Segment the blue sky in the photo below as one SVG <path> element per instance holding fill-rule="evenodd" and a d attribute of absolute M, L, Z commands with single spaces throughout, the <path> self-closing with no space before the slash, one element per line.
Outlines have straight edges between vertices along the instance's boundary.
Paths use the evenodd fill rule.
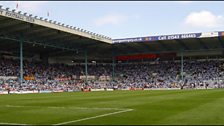
<path fill-rule="evenodd" d="M 3 5 L 3 8 L 9 7 L 11 9 L 16 9 L 16 2 L 19 6 L 17 11 L 20 10 L 24 12 L 46 18 L 69 25 L 79 27 L 92 32 L 105 35 L 115 39 L 119 38 L 140 37 L 158 35 L 162 35 L 184 33 L 204 32 L 215 31 L 224 31 L 224 1 L 216 1 L 212 2 L 206 1 L 199 1 L 195 2 L 191 1 L 159 1 L 155 2 L 151 1 L 141 1 L 143 2 L 135 1 L 130 2 L 126 1 L 117 1 L 119 2 L 111 1 L 90 1 L 92 2 L 84 1 L 24 1 L 0 1 L 0 5 Z M 47 12 L 49 12 L 49 17 L 47 16 Z"/>

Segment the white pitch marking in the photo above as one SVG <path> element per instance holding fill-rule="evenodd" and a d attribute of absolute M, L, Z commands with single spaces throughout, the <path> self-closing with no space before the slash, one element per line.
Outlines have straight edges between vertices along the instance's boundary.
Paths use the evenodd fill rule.
<path fill-rule="evenodd" d="M 85 118 L 76 120 L 69 121 L 55 124 L 50 124 L 53 125 L 63 125 L 76 122 L 87 120 L 96 118 L 103 117 L 116 114 L 122 113 L 130 111 L 134 110 L 133 109 L 117 108 L 92 108 L 76 107 L 67 107 L 67 108 L 80 109 L 99 109 L 103 110 L 101 109 L 108 110 L 118 110 L 120 111 L 108 113 L 96 116 L 90 117 Z M 50 106 L 52 107 L 46 106 L 18 106 L 10 105 L 6 105 L 2 107 L 20 107 L 18 108 L 25 107 L 36 107 L 40 108 L 38 107 L 54 108 L 61 108 L 65 109 L 66 107 L 58 107 L 54 106 L 56 107 Z M 33 124 L 27 124 L 11 123 L 1 123 L 0 121 L 0 125 L 35 125 Z"/>
<path fill-rule="evenodd" d="M 116 114 L 122 113 L 134 110 L 132 109 L 125 109 L 125 110 L 114 112 L 109 113 L 96 116 L 84 118 L 82 119 L 74 120 L 65 122 L 54 124 L 52 125 L 65 125 L 70 123 L 79 122 L 81 121 L 93 119 L 103 117 Z"/>
<path fill-rule="evenodd" d="M 31 124 L 25 124 L 13 123 L 6 123 L 0 122 L 0 125 L 33 125 Z"/>
<path fill-rule="evenodd" d="M 93 109 L 108 110 L 125 110 L 123 109 L 127 110 L 124 108 L 92 108 L 78 107 L 64 107 L 50 106 L 24 106 L 10 105 L 6 105 L 3 107 L 19 107 L 17 108 L 26 107 L 31 107 L 46 108 L 51 108 L 58 109 L 56 108 L 67 109 L 69 108 L 74 109 Z"/>

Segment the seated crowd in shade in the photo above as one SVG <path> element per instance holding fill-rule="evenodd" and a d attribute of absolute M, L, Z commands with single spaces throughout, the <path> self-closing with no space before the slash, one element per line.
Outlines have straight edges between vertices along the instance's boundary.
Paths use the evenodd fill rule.
<path fill-rule="evenodd" d="M 170 61 L 157 61 L 153 63 L 117 63 L 115 67 L 115 75 L 113 79 L 112 74 L 112 64 L 100 64 L 88 65 L 88 76 L 93 76 L 93 78 L 86 81 L 85 78 L 81 78 L 81 76 L 85 76 L 85 66 L 83 65 L 50 64 L 46 65 L 38 62 L 34 62 L 24 61 L 24 80 L 21 85 L 19 78 L 20 74 L 19 60 L 11 59 L 1 58 L 0 63 L 0 91 L 8 89 L 22 91 L 41 90 L 46 90 L 55 91 L 59 90 L 68 91 L 77 91 L 83 88 L 88 87 L 93 89 L 108 88 L 117 88 L 121 89 L 138 88 L 179 88 L 183 87 L 192 88 L 203 87 L 220 88 L 224 87 L 223 82 L 222 83 L 224 72 L 223 67 L 224 61 L 218 60 L 207 60 L 203 61 L 187 60 L 184 61 L 184 71 L 182 77 L 180 70 L 181 70 L 181 66 L 180 62 Z M 106 76 L 110 78 L 105 80 L 100 80 L 100 78 Z M 9 78 L 14 77 L 16 78 Z"/>

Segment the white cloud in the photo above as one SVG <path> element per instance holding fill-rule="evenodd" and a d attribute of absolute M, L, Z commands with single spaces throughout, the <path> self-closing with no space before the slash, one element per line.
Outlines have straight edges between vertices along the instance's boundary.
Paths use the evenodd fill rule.
<path fill-rule="evenodd" d="M 112 15 L 107 15 L 103 17 L 99 18 L 94 21 L 95 25 L 99 26 L 106 25 L 117 25 L 124 22 L 127 18 L 126 16 L 119 14 L 110 14 Z"/>
<path fill-rule="evenodd" d="M 221 15 L 216 15 L 209 11 L 202 11 L 198 12 L 193 12 L 188 15 L 185 19 L 184 23 L 187 27 L 204 28 L 214 28 L 219 27 L 224 25 L 224 17 Z"/>

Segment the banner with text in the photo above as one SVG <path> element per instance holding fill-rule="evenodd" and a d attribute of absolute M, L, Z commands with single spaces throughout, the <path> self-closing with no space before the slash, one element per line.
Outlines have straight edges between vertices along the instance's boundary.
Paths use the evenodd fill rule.
<path fill-rule="evenodd" d="M 182 34 L 166 35 L 156 36 L 142 37 L 132 38 L 116 39 L 113 40 L 113 43 L 122 43 L 139 42 L 148 42 L 152 41 L 167 40 L 175 40 L 182 39 L 199 38 L 214 37 L 223 36 L 224 34 L 224 32 L 207 32 L 203 33 L 196 33 Z"/>

